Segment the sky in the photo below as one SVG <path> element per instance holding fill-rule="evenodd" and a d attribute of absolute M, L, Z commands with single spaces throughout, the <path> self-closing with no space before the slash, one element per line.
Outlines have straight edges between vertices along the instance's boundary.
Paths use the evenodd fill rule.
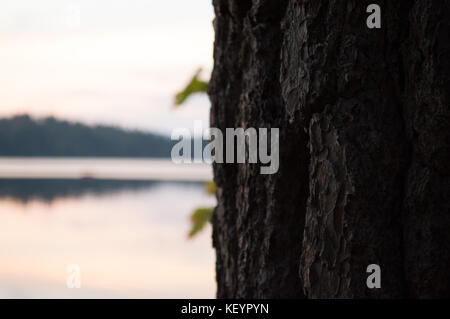
<path fill-rule="evenodd" d="M 0 16 L 0 117 L 26 113 L 39 117 L 49 116 L 91 124 L 110 124 L 129 129 L 137 129 L 168 134 L 176 127 L 193 128 L 194 120 L 201 120 L 208 126 L 209 102 L 206 96 L 200 95 L 190 98 L 184 107 L 175 109 L 173 103 L 175 93 L 184 87 L 199 66 L 203 68 L 202 77 L 208 81 L 212 67 L 213 28 L 212 23 L 214 16 L 211 0 L 120 0 L 16 0 L 3 2 Z"/>

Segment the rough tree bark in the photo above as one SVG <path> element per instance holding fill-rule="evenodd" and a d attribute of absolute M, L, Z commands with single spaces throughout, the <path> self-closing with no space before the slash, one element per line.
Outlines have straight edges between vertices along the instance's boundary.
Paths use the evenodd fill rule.
<path fill-rule="evenodd" d="M 209 92 L 212 102 L 211 125 L 223 129 L 227 127 L 280 127 L 280 169 L 275 175 L 260 175 L 257 164 L 214 164 L 218 203 L 213 216 L 213 241 L 217 257 L 216 266 L 219 298 L 353 298 L 450 297 L 450 239 L 449 162 L 450 113 L 449 109 L 450 75 L 450 1 L 407 0 L 377 1 L 382 11 L 382 29 L 369 29 L 366 25 L 368 1 L 350 0 L 214 0 L 216 33 L 214 53 L 215 62 Z M 382 268 L 382 289 L 367 289 L 366 266 L 377 263 Z"/>

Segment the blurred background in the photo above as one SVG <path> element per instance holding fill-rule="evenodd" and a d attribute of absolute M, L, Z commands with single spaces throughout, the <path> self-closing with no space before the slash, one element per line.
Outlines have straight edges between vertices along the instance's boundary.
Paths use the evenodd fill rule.
<path fill-rule="evenodd" d="M 198 207 L 213 207 L 216 200 L 205 191 L 205 182 L 212 180 L 212 168 L 205 164 L 177 165 L 171 163 L 170 152 L 174 142 L 170 140 L 170 132 L 179 126 L 193 130 L 194 120 L 200 120 L 208 128 L 209 102 L 205 94 L 191 95 L 180 108 L 175 108 L 174 96 L 184 88 L 199 67 L 203 70 L 198 76 L 207 81 L 212 68 L 213 12 L 210 0 L 135 0 L 131 1 L 105 0 L 16 0 L 3 3 L 0 17 L 0 298 L 211 298 L 215 296 L 214 256 L 209 225 L 190 239 L 188 234 L 192 226 L 192 212 Z M 70 263 L 79 265 L 81 272 L 81 289 L 67 289 L 67 267 Z"/>

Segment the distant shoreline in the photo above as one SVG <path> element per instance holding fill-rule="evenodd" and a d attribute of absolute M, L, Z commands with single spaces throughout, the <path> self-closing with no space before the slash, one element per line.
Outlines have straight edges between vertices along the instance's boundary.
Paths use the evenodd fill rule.
<path fill-rule="evenodd" d="M 170 152 L 174 143 L 168 136 L 158 134 L 127 130 L 112 126 L 90 126 L 83 124 L 61 120 L 50 117 L 39 119 L 32 118 L 28 115 L 20 115 L 12 117 L 0 119 L 0 156 L 39 157 L 103 157 L 138 158 L 170 158 Z"/>

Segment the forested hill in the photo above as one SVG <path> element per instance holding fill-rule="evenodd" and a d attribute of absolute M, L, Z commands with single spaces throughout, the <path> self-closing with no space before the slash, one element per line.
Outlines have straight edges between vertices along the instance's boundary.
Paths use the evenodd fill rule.
<path fill-rule="evenodd" d="M 124 157 L 170 157 L 170 153 L 173 143 L 170 138 L 161 135 L 131 131 L 126 131 L 115 127 L 105 126 L 91 126 L 59 120 L 51 117 L 37 120 L 25 115 L 0 119 L 0 156 L 96 156 L 103 157 L 107 156 Z"/>

